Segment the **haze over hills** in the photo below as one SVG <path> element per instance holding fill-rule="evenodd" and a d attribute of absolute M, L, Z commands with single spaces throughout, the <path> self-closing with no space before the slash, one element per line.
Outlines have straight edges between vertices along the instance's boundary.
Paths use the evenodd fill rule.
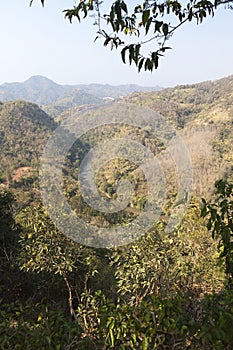
<path fill-rule="evenodd" d="M 117 97 L 123 96 L 136 91 L 149 91 L 161 89 L 160 87 L 144 87 L 132 84 L 116 86 L 99 84 L 93 84 L 85 85 L 81 84 L 77 85 L 60 85 L 45 77 L 37 75 L 30 78 L 24 82 L 20 83 L 19 82 L 13 83 L 5 83 L 0 86 L 0 101 L 4 101 L 17 100 L 21 99 L 41 105 L 60 105 L 64 106 L 67 102 L 68 107 L 80 104 L 96 104 L 101 102 L 104 97 L 119 98 Z"/>

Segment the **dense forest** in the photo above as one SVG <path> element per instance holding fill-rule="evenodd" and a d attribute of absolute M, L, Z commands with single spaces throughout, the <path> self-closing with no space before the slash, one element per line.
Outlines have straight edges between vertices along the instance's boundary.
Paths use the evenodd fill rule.
<path fill-rule="evenodd" d="M 233 76 L 221 80 L 152 91 L 148 89 L 136 92 L 137 87 L 115 87 L 90 85 L 83 90 L 79 87 L 60 86 L 43 78 L 29 80 L 26 84 L 6 85 L 0 87 L 0 137 L 1 150 L 0 189 L 0 349 L 82 350 L 109 349 L 210 349 L 233 349 L 233 320 L 233 167 Z M 67 153 L 62 169 L 64 193 L 74 212 L 87 223 L 100 228 L 110 229 L 122 223 L 127 226 L 145 209 L 148 199 L 148 186 L 146 177 L 133 161 L 118 158 L 112 159 L 98 171 L 95 179 L 100 196 L 107 201 L 117 199 L 117 182 L 121 179 L 128 179 L 133 186 L 133 195 L 125 209 L 112 213 L 105 213 L 93 208 L 84 201 L 79 184 L 79 168 L 87 153 L 100 143 L 121 138 L 131 139 L 145 146 L 161 161 L 166 179 L 166 198 L 160 217 L 144 235 L 125 245 L 100 248 L 82 244 L 70 239 L 55 226 L 42 202 L 39 184 L 40 160 L 48 139 L 59 126 L 64 125 L 72 114 L 98 120 L 104 110 L 108 116 L 125 105 L 132 106 L 132 113 L 141 107 L 162 115 L 174 131 L 168 132 L 162 122 L 157 126 L 163 136 L 154 136 L 147 124 L 142 128 L 123 124 L 120 128 L 107 124 L 89 131 L 76 140 Z M 173 139 L 175 133 L 181 137 L 189 152 L 193 175 L 193 185 L 186 210 L 182 220 L 171 232 L 166 230 L 172 209 L 176 205 L 178 192 L 175 166 L 172 158 L 167 155 L 167 142 Z M 106 102 L 105 97 L 112 98 Z"/>

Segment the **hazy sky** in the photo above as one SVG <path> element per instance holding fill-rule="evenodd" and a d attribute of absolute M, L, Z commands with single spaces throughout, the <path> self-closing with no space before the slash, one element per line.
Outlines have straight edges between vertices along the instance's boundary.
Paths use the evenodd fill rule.
<path fill-rule="evenodd" d="M 187 83 L 216 79 L 233 74 L 233 10 L 219 10 L 214 18 L 207 19 L 204 24 L 198 26 L 189 23 L 179 30 L 169 43 L 174 48 L 161 60 L 160 68 L 152 73 L 146 72 L 138 74 L 136 68 L 125 65 L 121 62 L 120 53 L 103 47 L 101 41 L 93 42 L 95 37 L 95 28 L 92 24 L 93 20 L 79 24 L 75 20 L 72 25 L 65 18 L 61 10 L 72 7 L 73 0 L 47 0 L 45 8 L 41 7 L 39 0 L 34 0 L 33 7 L 29 7 L 29 0 L 10 0 L 1 2 L 0 9 L 0 34 L 1 38 L 0 71 L 0 82 L 24 81 L 33 75 L 44 75 L 59 83 L 73 84 L 78 83 L 89 83 L 130 84 L 170 86 Z"/>

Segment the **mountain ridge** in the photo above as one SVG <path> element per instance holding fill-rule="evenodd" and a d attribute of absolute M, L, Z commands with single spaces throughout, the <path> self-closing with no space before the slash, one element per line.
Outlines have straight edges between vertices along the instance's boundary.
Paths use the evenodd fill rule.
<path fill-rule="evenodd" d="M 85 96 L 88 103 L 91 104 L 95 104 L 96 99 L 107 97 L 117 98 L 136 91 L 150 91 L 162 88 L 158 87 L 144 87 L 134 84 L 119 85 L 115 86 L 108 84 L 96 84 L 98 83 L 86 84 L 66 85 L 59 84 L 48 78 L 40 75 L 35 75 L 23 82 L 19 82 L 5 83 L 0 86 L 0 101 L 20 100 L 24 100 L 41 105 L 50 105 L 54 104 L 59 105 L 59 101 L 65 98 L 80 95 L 80 99 L 83 100 L 83 96 Z M 76 97 L 76 106 L 79 102 Z"/>

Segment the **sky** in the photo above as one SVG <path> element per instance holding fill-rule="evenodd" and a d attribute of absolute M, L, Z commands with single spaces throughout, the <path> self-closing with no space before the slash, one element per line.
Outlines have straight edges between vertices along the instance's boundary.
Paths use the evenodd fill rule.
<path fill-rule="evenodd" d="M 34 0 L 33 6 L 29 7 L 30 0 L 1 1 L 0 10 L 0 83 L 8 82 L 22 82 L 34 75 L 43 75 L 61 84 L 71 84 L 106 83 L 114 85 L 125 84 L 137 84 L 145 86 L 154 86 L 158 85 L 164 87 L 194 83 L 207 80 L 214 80 L 233 74 L 233 11 L 221 9 L 217 11 L 214 18 L 209 18 L 202 24 L 198 26 L 194 23 L 187 23 L 176 32 L 168 44 L 173 47 L 160 62 L 159 69 L 155 71 L 138 73 L 136 67 L 123 64 L 120 57 L 120 51 L 112 51 L 108 48 L 103 47 L 103 43 L 99 41 L 94 42 L 96 35 L 96 28 L 92 25 L 93 19 L 83 21 L 80 25 L 76 20 L 71 24 L 65 19 L 62 10 L 73 7 L 74 0 L 45 0 L 45 5 L 43 9 L 39 0 Z"/>

